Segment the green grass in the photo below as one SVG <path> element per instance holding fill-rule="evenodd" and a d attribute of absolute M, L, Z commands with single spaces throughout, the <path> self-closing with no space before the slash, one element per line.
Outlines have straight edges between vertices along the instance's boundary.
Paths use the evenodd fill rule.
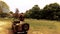
<path fill-rule="evenodd" d="M 42 20 L 30 19 L 25 19 L 25 23 L 29 23 L 30 27 L 30 29 L 28 33 L 29 34 L 38 34 L 36 33 L 40 34 L 42 33 L 45 34 L 60 34 L 60 21 L 57 21 L 53 20 L 55 21 L 49 20 L 44 20 L 40 19 Z M 1 28 L 2 26 L 5 30 L 6 29 L 10 30 L 11 28 L 11 27 L 13 20 L 11 18 L 7 19 L 0 18 L 0 23 L 1 25 L 1 22 L 6 24 L 3 24 L 3 26 L 0 25 Z"/>
<path fill-rule="evenodd" d="M 34 31 L 39 31 L 44 33 L 44 32 L 47 34 L 60 34 L 60 21 L 56 21 L 46 20 L 42 20 L 30 19 L 26 19 L 25 22 L 30 24 L 31 30 Z M 48 33 L 46 33 L 47 31 Z"/>

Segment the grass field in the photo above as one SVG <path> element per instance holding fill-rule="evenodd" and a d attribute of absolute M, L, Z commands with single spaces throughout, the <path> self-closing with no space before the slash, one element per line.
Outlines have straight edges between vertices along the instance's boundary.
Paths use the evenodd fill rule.
<path fill-rule="evenodd" d="M 24 21 L 30 24 L 30 33 L 28 34 L 60 34 L 60 21 L 56 21 L 48 20 L 41 20 L 31 19 L 27 19 Z"/>
<path fill-rule="evenodd" d="M 29 23 L 30 24 L 30 28 L 28 34 L 60 34 L 60 21 L 56 21 L 48 20 L 42 20 L 30 19 L 25 19 L 25 23 Z M 6 19 L 0 18 L 0 34 L 11 34 L 10 31 L 11 33 L 10 29 L 11 31 L 11 27 L 13 20 L 11 19 Z"/>

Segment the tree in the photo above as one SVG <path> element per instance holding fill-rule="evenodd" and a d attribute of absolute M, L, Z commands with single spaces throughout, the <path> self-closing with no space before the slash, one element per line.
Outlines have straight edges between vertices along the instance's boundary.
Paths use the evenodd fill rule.
<path fill-rule="evenodd" d="M 3 12 L 7 12 L 5 13 L 9 12 L 9 7 L 5 2 L 1 1 L 0 2 L 0 10 Z"/>
<path fill-rule="evenodd" d="M 2 13 L 0 14 L 2 18 L 10 16 L 6 13 Z"/>
<path fill-rule="evenodd" d="M 29 10 L 27 10 L 25 14 L 26 19 L 27 18 L 31 18 L 31 16 L 30 16 L 32 12 L 31 9 Z"/>
<path fill-rule="evenodd" d="M 40 12 L 39 14 L 40 10 L 40 9 L 38 5 L 33 5 L 35 6 L 31 8 L 33 9 L 28 10 L 26 13 L 27 17 L 35 19 L 39 19 L 40 17 L 39 16 Z"/>
<path fill-rule="evenodd" d="M 46 15 L 44 17 L 48 19 L 56 19 L 57 17 L 57 15 L 56 15 L 60 10 L 60 5 L 56 3 L 51 3 L 53 4 L 46 5 L 43 9 L 45 13 L 44 15 Z"/>
<path fill-rule="evenodd" d="M 11 11 L 8 13 L 13 14 L 13 12 Z"/>
<path fill-rule="evenodd" d="M 0 17 L 2 17 L 9 16 L 6 14 L 9 14 L 9 7 L 5 2 L 1 1 L 0 2 Z"/>
<path fill-rule="evenodd" d="M 40 9 L 38 5 L 34 5 L 34 7 L 33 7 L 27 11 L 26 11 L 25 15 L 26 13 L 26 17 L 37 19 L 47 19 L 56 20 L 60 20 L 60 5 L 57 3 L 52 3 L 48 5 L 47 5 L 42 9 Z"/>

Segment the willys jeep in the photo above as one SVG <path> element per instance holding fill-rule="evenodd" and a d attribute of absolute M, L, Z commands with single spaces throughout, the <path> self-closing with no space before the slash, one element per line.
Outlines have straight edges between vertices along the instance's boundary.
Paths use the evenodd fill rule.
<path fill-rule="evenodd" d="M 12 25 L 12 29 L 14 34 L 27 34 L 27 33 L 29 29 L 29 24 L 28 23 L 24 23 L 20 21 L 14 21 Z"/>

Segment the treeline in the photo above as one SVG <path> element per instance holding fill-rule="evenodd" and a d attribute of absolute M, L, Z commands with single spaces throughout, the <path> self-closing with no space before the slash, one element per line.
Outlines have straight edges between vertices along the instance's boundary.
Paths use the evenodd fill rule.
<path fill-rule="evenodd" d="M 60 20 L 60 5 L 57 3 L 52 3 L 48 5 L 46 5 L 43 9 L 39 9 L 41 8 L 37 5 L 35 5 L 30 9 L 26 11 L 25 16 L 26 18 L 39 19 L 43 19 L 56 20 Z"/>
<path fill-rule="evenodd" d="M 9 15 L 9 10 L 10 12 L 9 7 L 5 2 L 1 1 L 0 2 L 0 17 L 5 18 L 3 17 L 8 17 Z"/>

